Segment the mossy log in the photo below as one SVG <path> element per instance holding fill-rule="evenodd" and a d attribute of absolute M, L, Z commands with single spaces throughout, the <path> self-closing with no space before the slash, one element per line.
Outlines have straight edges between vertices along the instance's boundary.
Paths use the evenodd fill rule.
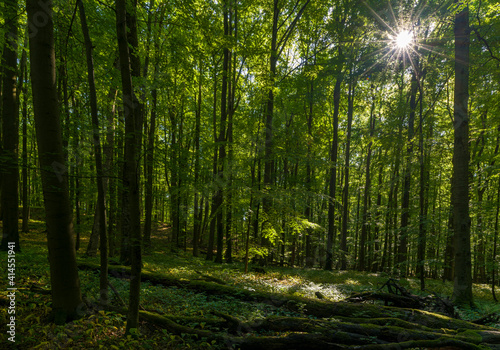
<path fill-rule="evenodd" d="M 231 345 L 233 349 L 248 350 L 347 350 L 391 350 L 416 349 L 465 350 L 484 350 L 490 348 L 464 342 L 459 340 L 449 339 L 423 340 L 412 340 L 395 343 L 352 345 L 344 345 L 334 342 L 339 342 L 343 339 L 336 338 L 338 334 L 333 334 L 330 336 L 325 336 L 321 334 L 313 334 L 293 333 L 283 337 L 272 337 L 268 336 L 262 337 L 244 337 L 236 338 L 234 337 L 226 339 L 226 344 Z"/>
<path fill-rule="evenodd" d="M 421 296 L 410 293 L 407 289 L 402 286 L 394 279 L 390 278 L 382 287 L 375 291 L 369 291 L 358 293 L 353 293 L 342 301 L 351 302 L 380 301 L 387 306 L 392 306 L 404 308 L 410 308 L 423 309 L 435 312 L 449 316 L 453 318 L 459 318 L 450 299 L 441 297 L 434 293 L 428 296 Z M 387 292 L 382 291 L 387 287 Z M 481 325 L 486 323 L 477 323 Z"/>
<path fill-rule="evenodd" d="M 234 334 L 221 337 L 208 331 L 194 330 L 189 327 L 179 325 L 170 318 L 166 322 L 153 313 L 141 312 L 143 318 L 156 324 L 161 323 L 163 327 L 174 333 L 188 333 L 214 339 L 223 339 L 227 344 L 236 348 L 247 349 L 386 349 L 396 348 L 401 349 L 422 347 L 429 348 L 481 349 L 480 345 L 490 347 L 500 343 L 500 332 L 493 328 L 421 310 L 368 304 L 355 304 L 344 302 L 332 302 L 266 292 L 251 291 L 234 286 L 217 284 L 211 282 L 181 279 L 163 274 L 143 271 L 142 278 L 154 284 L 182 287 L 214 295 L 229 295 L 242 300 L 267 303 L 294 311 L 324 319 L 325 320 L 312 320 L 307 318 L 283 317 L 272 317 L 249 323 L 245 323 L 232 316 L 213 312 L 224 319 L 229 333 Z M 240 335 L 260 331 L 266 331 L 291 333 L 286 336 L 258 337 Z M 121 266 L 110 266 L 110 275 L 125 278 L 129 275 L 129 268 Z M 80 268 L 97 269 L 99 264 L 81 263 Z"/>

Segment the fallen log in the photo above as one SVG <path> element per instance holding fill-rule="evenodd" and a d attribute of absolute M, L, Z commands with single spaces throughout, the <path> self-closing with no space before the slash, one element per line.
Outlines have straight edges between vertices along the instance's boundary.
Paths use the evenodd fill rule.
<path fill-rule="evenodd" d="M 454 346 L 459 349 L 479 349 L 477 344 L 500 344 L 500 332 L 493 328 L 422 310 L 366 304 L 358 304 L 310 299 L 298 296 L 288 296 L 267 292 L 252 291 L 234 286 L 224 285 L 203 281 L 191 281 L 161 274 L 143 271 L 142 278 L 155 284 L 181 287 L 215 295 L 227 295 L 247 301 L 266 303 L 303 314 L 327 319 L 317 323 L 308 319 L 301 320 L 296 318 L 281 319 L 282 329 L 277 326 L 279 318 L 270 318 L 262 321 L 260 326 L 255 323 L 243 323 L 232 316 L 225 317 L 226 326 L 234 334 L 245 333 L 243 329 L 254 330 L 259 329 L 280 332 L 307 332 L 307 334 L 291 334 L 285 337 L 271 337 L 267 340 L 257 337 L 224 337 L 225 341 L 242 348 L 257 349 L 262 345 L 262 349 L 315 349 L 310 344 L 311 335 L 321 334 L 321 337 L 314 337 L 322 349 L 339 349 L 348 346 L 364 346 L 355 349 L 371 349 L 366 347 L 370 341 L 380 342 L 384 349 L 390 349 L 385 345 L 408 340 L 408 347 L 401 348 L 421 347 L 415 341 L 427 348 Z M 110 274 L 124 278 L 129 275 L 129 267 L 110 266 Z M 345 341 L 340 341 L 341 335 L 364 342 L 346 345 Z M 80 263 L 80 268 L 98 269 L 98 264 Z M 175 331 L 176 326 L 166 321 L 164 325 Z M 187 329 L 182 328 L 182 333 L 189 333 Z M 409 338 L 404 338 L 401 334 L 407 334 Z M 330 333 L 337 334 L 333 339 Z M 294 328 L 293 323 L 300 325 Z M 296 346 L 290 347 L 293 342 Z"/>
<path fill-rule="evenodd" d="M 459 318 L 455 310 L 452 302 L 447 298 L 443 298 L 434 293 L 432 295 L 424 296 L 415 295 L 411 293 L 402 286 L 394 279 L 391 278 L 386 282 L 377 291 L 369 291 L 358 293 L 353 293 L 342 301 L 358 303 L 369 301 L 378 301 L 383 302 L 385 306 L 392 306 L 404 308 L 412 308 L 426 310 L 436 312 L 454 318 Z M 387 292 L 382 291 L 387 287 Z"/>

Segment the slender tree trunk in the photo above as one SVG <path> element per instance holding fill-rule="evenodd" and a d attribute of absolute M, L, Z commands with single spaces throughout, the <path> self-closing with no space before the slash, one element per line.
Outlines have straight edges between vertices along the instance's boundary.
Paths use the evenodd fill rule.
<path fill-rule="evenodd" d="M 147 143 L 147 150 L 145 160 L 145 174 L 146 178 L 145 191 L 145 208 L 144 231 L 143 235 L 144 247 L 148 249 L 151 247 L 151 236 L 153 209 L 153 186 L 154 176 L 153 178 L 155 144 L 156 126 L 157 98 L 156 77 L 158 72 L 159 56 L 159 39 L 156 37 L 154 46 L 155 50 L 155 58 L 153 80 L 153 85 L 154 87 L 151 92 L 152 102 L 150 121 Z M 144 65 L 143 76 L 147 79 L 147 74 L 150 54 L 149 56 L 150 41 L 152 29 L 153 13 L 155 6 L 155 0 L 150 0 L 148 11 L 147 36 L 148 34 L 146 61 Z M 161 28 L 161 22 L 159 27 Z"/>
<path fill-rule="evenodd" d="M 157 89 L 155 88 L 151 91 L 152 99 L 152 103 L 150 119 L 150 123 L 148 137 L 148 143 L 146 157 L 146 174 L 145 197 L 145 217 L 143 239 L 144 237 L 144 248 L 151 248 L 151 241 L 153 198 L 153 182 L 154 158 L 155 144 L 156 122 L 157 100 Z"/>
<path fill-rule="evenodd" d="M 420 279 L 420 287 L 423 292 L 425 289 L 425 262 L 426 256 L 425 256 L 427 241 L 427 205 L 426 196 L 428 193 L 428 172 L 426 168 L 426 156 L 424 146 L 424 139 L 423 124 L 424 120 L 423 109 L 423 91 L 420 86 L 420 97 L 419 140 L 420 162 L 420 178 L 419 201 L 420 210 L 419 225 L 419 231 L 417 255 L 417 274 Z"/>
<path fill-rule="evenodd" d="M 411 184 L 412 162 L 413 148 L 414 126 L 416 103 L 416 96 L 418 89 L 416 72 L 413 72 L 411 77 L 410 98 L 410 109 L 408 123 L 408 132 L 405 165 L 403 180 L 403 188 L 401 208 L 401 227 L 399 239 L 399 245 L 398 249 L 397 262 L 400 276 L 404 278 L 407 274 L 409 269 L 408 241 L 410 213 L 410 194 Z"/>
<path fill-rule="evenodd" d="M 497 248 L 499 232 L 499 227 L 500 205 L 500 179 L 499 179 L 497 191 L 495 219 L 494 230 L 494 238 L 493 243 L 492 260 L 493 264 L 492 268 L 491 285 L 492 295 L 495 302 L 498 302 L 496 295 L 495 289 L 496 281 L 496 275 L 498 266 L 496 256 L 497 258 Z"/>
<path fill-rule="evenodd" d="M 342 68 L 339 68 L 340 70 L 335 83 L 333 100 L 334 104 L 333 123 L 333 137 L 330 152 L 329 196 L 328 207 L 328 235 L 327 240 L 325 270 L 333 270 L 333 249 L 335 238 L 335 217 L 336 195 L 337 160 L 338 154 L 338 122 L 340 103 L 340 97 L 342 80 L 343 80 Z"/>
<path fill-rule="evenodd" d="M 468 4 L 455 16 L 455 79 L 454 102 L 454 138 L 452 195 L 453 215 L 453 223 L 455 238 L 455 265 L 453 299 L 458 304 L 473 304 L 471 268 L 470 226 L 469 205 L 469 141 L 468 106 L 469 94 L 468 90 L 469 84 L 469 51 L 470 37 Z"/>
<path fill-rule="evenodd" d="M 3 73 L 2 94 L 2 134 L 3 149 L 0 154 L 2 155 L 0 163 L 0 168 L 2 172 L 1 181 L 1 202 L 3 226 L 3 233 L 0 245 L 0 250 L 7 251 L 9 243 L 14 243 L 14 251 L 20 251 L 18 220 L 18 188 L 19 168 L 18 164 L 19 122 L 19 111 L 17 81 L 17 62 L 18 4 L 17 0 L 4 1 L 5 35 L 5 43 L 2 58 Z"/>
<path fill-rule="evenodd" d="M 216 214 L 217 210 L 217 188 L 212 195 L 210 215 L 209 235 L 207 251 L 206 260 L 210 261 L 213 260 L 213 253 L 215 237 L 216 223 L 217 218 Z M 213 100 L 213 112 L 212 116 L 213 128 L 213 139 L 215 144 L 218 142 L 217 129 L 217 64 L 215 64 L 215 56 L 214 58 L 214 74 L 213 79 L 214 83 Z M 212 171 L 213 177 L 213 181 L 216 182 L 218 177 L 218 148 L 216 145 L 214 148 L 213 161 L 213 167 Z"/>
<path fill-rule="evenodd" d="M 104 306 L 108 304 L 108 243 L 106 221 L 106 212 L 104 179 L 101 144 L 100 137 L 100 130 L 98 116 L 97 98 L 94 74 L 94 65 L 92 52 L 93 48 L 87 24 L 84 6 L 82 0 L 78 0 L 77 4 L 79 8 L 82 30 L 84 37 L 86 52 L 90 101 L 92 121 L 93 133 L 94 153 L 96 162 L 98 202 L 97 207 L 99 210 L 99 218 L 100 262 L 100 304 Z"/>
<path fill-rule="evenodd" d="M 201 205 L 199 197 L 199 177 L 201 169 L 200 164 L 200 137 L 202 96 L 203 74 L 203 62 L 200 58 L 199 70 L 198 89 L 196 100 L 197 103 L 196 108 L 195 133 L 194 137 L 195 149 L 194 184 L 194 216 L 193 239 L 193 256 L 198 257 L 199 255 L 199 243 L 202 227 L 201 223 L 202 215 Z"/>
<path fill-rule="evenodd" d="M 114 159 L 119 158 L 114 156 L 115 134 L 116 99 L 118 91 L 114 88 L 112 88 L 109 93 L 109 100 L 111 101 L 111 105 L 107 120 L 107 129 L 106 144 L 104 148 L 105 164 L 105 173 L 109 174 L 108 183 L 108 194 L 109 198 L 108 203 L 108 244 L 109 256 L 114 256 L 116 253 L 116 242 L 115 219 L 117 210 L 116 199 L 115 173 L 113 167 Z"/>
<path fill-rule="evenodd" d="M 264 194 L 262 202 L 265 219 L 261 228 L 272 225 L 271 220 L 272 198 L 271 191 L 274 184 L 275 177 L 274 162 L 274 138 L 273 125 L 274 103 L 274 89 L 278 56 L 278 23 L 280 10 L 279 5 L 279 0 L 273 0 L 273 16 L 269 65 L 269 89 L 267 99 L 267 106 L 265 116 L 264 169 L 264 177 L 263 181 L 264 189 Z M 270 241 L 262 235 L 262 245 L 269 248 Z M 264 256 L 265 264 L 268 261 L 269 251 Z"/>
<path fill-rule="evenodd" d="M 370 170 L 371 166 L 372 148 L 373 141 L 371 140 L 374 135 L 376 118 L 374 114 L 375 104 L 372 100 L 371 112 L 370 114 L 369 125 L 369 129 L 370 141 L 368 145 L 366 161 L 365 176 L 365 185 L 364 192 L 363 205 L 361 235 L 359 245 L 359 257 L 358 261 L 359 263 L 358 270 L 363 271 L 368 270 L 366 262 L 366 244 L 369 231 L 369 209 L 371 185 L 371 174 Z"/>
<path fill-rule="evenodd" d="M 378 177 L 378 191 L 376 204 L 375 221 L 377 223 L 382 223 L 382 199 L 384 166 L 384 162 L 383 160 L 387 159 L 387 148 L 382 156 L 382 153 L 380 156 L 380 165 Z M 372 262 L 372 266 L 371 271 L 376 272 L 383 271 L 383 268 L 381 255 L 382 245 L 381 241 L 382 241 L 380 230 L 380 225 L 376 224 L 374 231 L 375 236 L 374 238 L 375 250 Z"/>
<path fill-rule="evenodd" d="M 312 152 L 311 141 L 307 146 L 307 153 L 306 176 L 306 190 L 308 194 L 306 198 L 306 203 L 305 216 L 308 221 L 312 222 L 313 218 L 312 204 L 312 200 L 310 195 L 312 187 L 311 183 L 312 179 L 312 173 L 311 162 Z M 309 102 L 309 110 L 307 124 L 307 131 L 310 141 L 313 137 L 312 136 L 313 108 L 314 104 L 314 81 L 310 81 Z M 306 241 L 305 248 L 306 263 L 306 267 L 311 268 L 314 264 L 314 259 L 312 245 L 312 238 L 311 236 L 312 232 L 308 229 L 305 237 Z"/>
<path fill-rule="evenodd" d="M 24 97 L 22 111 L 22 132 L 23 138 L 22 149 L 22 182 L 23 186 L 22 191 L 22 201 L 23 205 L 22 218 L 22 232 L 27 233 L 29 230 L 30 203 L 28 194 L 29 192 L 29 183 L 28 160 L 28 137 L 27 133 L 28 117 L 27 103 L 28 99 L 27 92 L 27 87 L 24 83 L 24 78 L 27 74 L 27 57 L 26 50 L 23 50 L 21 62 L 21 69 L 20 86 L 22 86 L 21 91 Z M 26 41 L 26 47 L 28 46 Z M 27 42 L 27 35 L 26 40 Z"/>
<path fill-rule="evenodd" d="M 36 131 L 44 197 L 47 231 L 47 237 L 49 256 L 53 313 L 56 323 L 60 324 L 78 317 L 78 312 L 82 304 L 77 265 L 67 178 L 63 148 L 62 135 L 55 75 L 56 69 L 53 31 L 52 10 L 52 1 L 27 0 L 29 35 L 32 89 Z M 42 17 L 44 25 L 40 25 Z"/>
<path fill-rule="evenodd" d="M 140 289 L 142 258 L 141 249 L 140 204 L 139 184 L 137 166 L 141 143 L 140 137 L 142 126 L 142 107 L 135 94 L 132 83 L 132 75 L 133 71 L 137 72 L 137 65 L 133 63 L 136 52 L 129 53 L 129 45 L 136 50 L 137 40 L 127 40 L 127 28 L 132 36 L 136 35 L 135 18 L 136 2 L 130 2 L 129 7 L 126 0 L 116 0 L 116 22 L 122 84 L 125 119 L 125 145 L 123 194 L 127 201 L 123 209 L 124 213 L 122 227 L 124 236 L 128 236 L 130 240 L 130 250 L 131 274 L 129 304 L 127 318 L 126 333 L 138 328 L 138 316 L 140 296 Z M 127 14 L 127 7 L 135 11 Z"/>
<path fill-rule="evenodd" d="M 223 210 L 224 193 L 225 175 L 224 171 L 226 166 L 226 143 L 227 139 L 226 134 L 227 114 L 228 98 L 228 79 L 230 60 L 230 55 L 229 48 L 226 46 L 223 51 L 223 66 L 221 92 L 221 113 L 219 129 L 219 136 L 218 141 L 219 145 L 218 160 L 218 180 L 216 198 L 217 222 L 217 252 L 215 262 L 222 263 L 223 259 L 223 243 L 224 233 Z M 229 12 L 227 0 L 224 3 L 223 23 L 224 25 L 224 35 L 229 37 Z"/>
<path fill-rule="evenodd" d="M 233 245 L 233 239 L 232 235 L 233 231 L 233 166 L 234 159 L 233 138 L 233 118 L 235 113 L 236 107 L 235 101 L 236 95 L 237 74 L 236 69 L 237 63 L 236 50 L 234 49 L 229 51 L 229 69 L 228 74 L 231 74 L 231 79 L 228 79 L 228 116 L 227 139 L 227 144 L 228 152 L 226 177 L 227 177 L 226 210 L 226 248 L 225 259 L 227 263 L 232 263 Z M 238 42 L 238 5 L 237 1 L 232 1 L 229 10 L 229 34 L 233 37 L 235 42 Z"/>
<path fill-rule="evenodd" d="M 81 193 L 80 185 L 79 166 L 73 166 L 74 170 L 75 180 L 75 204 L 76 226 L 76 237 L 75 248 L 78 252 L 80 245 L 80 241 L 81 219 L 81 209 L 80 205 Z M 75 149 L 78 149 L 80 142 L 80 135 L 74 138 Z"/>
<path fill-rule="evenodd" d="M 343 198 L 342 202 L 343 206 L 342 219 L 342 226 L 340 248 L 340 270 L 347 270 L 347 254 L 348 252 L 347 243 L 349 208 L 349 187 L 350 153 L 350 148 L 352 129 L 352 124 L 354 104 L 354 98 L 356 83 L 351 75 L 349 82 L 348 105 L 347 118 L 348 116 L 347 125 L 347 134 L 345 155 L 344 176 L 344 181 Z"/>

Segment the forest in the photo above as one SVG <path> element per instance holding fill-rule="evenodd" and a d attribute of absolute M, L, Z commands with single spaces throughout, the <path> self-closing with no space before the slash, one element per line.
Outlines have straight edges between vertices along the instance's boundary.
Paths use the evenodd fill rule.
<path fill-rule="evenodd" d="M 500 4 L 494 0 L 171 0 L 2 0 L 0 6 L 0 210 L 2 237 L 0 246 L 2 349 L 468 349 L 500 349 L 499 263 L 500 160 Z"/>

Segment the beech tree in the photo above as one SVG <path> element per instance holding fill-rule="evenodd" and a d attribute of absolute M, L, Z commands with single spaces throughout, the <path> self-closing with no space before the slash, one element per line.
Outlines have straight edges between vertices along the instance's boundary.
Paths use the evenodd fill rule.
<path fill-rule="evenodd" d="M 52 14 L 52 0 L 27 0 L 31 76 L 36 133 L 41 174 L 47 231 L 47 241 L 49 252 L 50 274 L 53 316 L 57 324 L 72 320 L 80 316 L 82 301 L 77 266 L 71 208 L 70 208 L 66 162 L 64 157 L 58 96 L 56 86 L 56 65 L 54 45 L 54 34 Z"/>
<path fill-rule="evenodd" d="M 470 228 L 471 223 L 469 213 L 469 122 L 468 106 L 469 98 L 469 47 L 470 43 L 469 14 L 468 5 L 457 2 L 462 8 L 455 16 L 455 24 L 454 28 L 455 38 L 455 79 L 454 102 L 454 119 L 453 123 L 454 134 L 453 170 L 452 187 L 453 225 L 455 237 L 455 265 L 453 299 L 460 304 L 473 304 L 472 286 Z"/>
<path fill-rule="evenodd" d="M 131 277 L 126 332 L 130 333 L 132 329 L 137 329 L 139 320 L 140 285 L 141 281 L 142 258 L 140 212 L 140 196 L 137 166 L 141 143 L 140 135 L 142 128 L 142 106 L 136 95 L 132 81 L 133 72 L 138 73 L 137 57 L 133 57 L 136 53 L 131 54 L 130 49 L 137 48 L 136 17 L 135 19 L 136 2 L 124 0 L 116 0 L 116 26 L 119 52 L 123 97 L 123 105 L 125 117 L 125 141 L 123 192 L 123 198 L 122 239 L 130 240 L 124 244 L 129 245 L 130 250 L 126 249 L 121 255 L 129 253 L 131 257 L 125 257 L 126 260 L 130 259 L 131 265 Z M 127 28 L 131 37 L 127 36 Z"/>
<path fill-rule="evenodd" d="M 17 83 L 17 53 L 18 47 L 17 43 L 18 37 L 18 4 L 16 0 L 4 1 L 4 15 L 6 27 L 4 48 L 2 58 L 3 73 L 2 90 L 2 144 L 0 166 L 2 170 L 1 181 L 1 205 L 3 217 L 3 232 L 0 249 L 5 251 L 8 249 L 7 245 L 10 241 L 15 243 L 15 251 L 20 251 L 19 233 L 18 224 L 18 188 L 19 170 L 18 166 L 19 118 L 19 109 Z"/>

